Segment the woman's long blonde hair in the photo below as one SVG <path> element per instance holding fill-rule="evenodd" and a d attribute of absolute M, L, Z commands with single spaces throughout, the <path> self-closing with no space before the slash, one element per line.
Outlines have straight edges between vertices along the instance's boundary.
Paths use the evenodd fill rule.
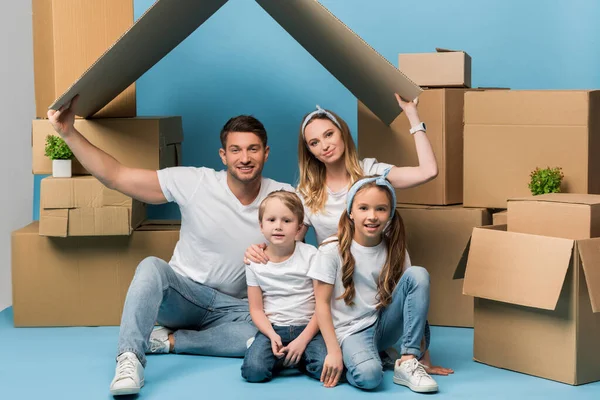
<path fill-rule="evenodd" d="M 326 175 L 326 166 L 314 156 L 310 151 L 304 137 L 304 133 L 300 127 L 298 146 L 299 170 L 299 175 L 298 191 L 304 198 L 306 207 L 313 213 L 318 213 L 323 210 L 327 198 Z M 343 154 L 346 169 L 350 177 L 349 187 L 364 175 L 359 162 L 355 144 L 353 140 L 348 126 L 345 121 L 336 114 L 328 110 L 326 110 L 336 118 L 340 125 L 341 136 L 345 146 L 344 156 Z M 309 120 L 306 126 L 312 121 L 316 119 L 326 119 L 332 121 L 324 114 L 317 114 Z M 306 114 L 302 120 L 303 122 L 308 114 Z M 336 124 L 332 122 L 335 128 L 338 128 Z"/>
<path fill-rule="evenodd" d="M 388 306 L 391 302 L 393 291 L 401 278 L 406 252 L 406 245 L 404 223 L 397 210 L 383 232 L 382 238 L 388 251 L 385 263 L 379 275 L 377 284 L 378 290 L 378 309 Z M 353 277 L 355 266 L 355 260 L 351 252 L 351 246 L 355 231 L 354 222 L 345 211 L 340 218 L 338 229 L 339 252 L 342 259 L 342 280 L 345 291 L 338 299 L 343 299 L 348 306 L 353 305 L 355 294 L 355 287 Z M 378 185 L 374 182 L 370 182 L 361 187 L 355 195 L 369 188 L 376 188 L 386 193 L 391 207 L 396 207 L 392 202 L 392 196 L 388 189 Z"/>

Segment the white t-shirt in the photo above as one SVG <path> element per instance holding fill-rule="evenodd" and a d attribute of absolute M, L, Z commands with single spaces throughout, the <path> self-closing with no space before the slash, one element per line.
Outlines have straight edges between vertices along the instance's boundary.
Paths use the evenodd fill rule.
<path fill-rule="evenodd" d="M 245 266 L 243 262 L 245 250 L 252 244 L 264 242 L 264 237 L 259 228 L 258 207 L 261 202 L 270 192 L 281 189 L 289 191 L 295 190 L 288 184 L 277 182 L 267 178 L 262 178 L 259 194 L 250 205 L 242 205 L 227 185 L 226 170 L 218 171 L 208 168 L 182 167 L 173 167 L 157 171 L 162 192 L 167 200 L 178 204 L 181 212 L 181 227 L 180 236 L 169 264 L 179 274 L 229 295 L 240 298 L 246 297 Z"/>
<path fill-rule="evenodd" d="M 309 226 L 313 226 L 316 235 L 317 243 L 320 244 L 327 238 L 335 234 L 337 231 L 339 220 L 342 214 L 346 209 L 346 202 L 348 187 L 337 192 L 333 192 L 327 187 L 327 199 L 323 209 L 318 213 L 312 213 L 306 206 L 304 207 L 305 215 L 304 223 Z M 380 175 L 388 168 L 394 165 L 383 163 L 378 163 L 376 159 L 372 158 L 365 158 L 359 162 L 365 176 L 372 175 Z M 298 193 L 304 204 L 305 204 L 304 198 Z"/>
<path fill-rule="evenodd" d="M 376 322 L 378 316 L 377 305 L 377 281 L 386 260 L 387 249 L 383 241 L 378 245 L 373 247 L 364 247 L 353 241 L 351 245 L 351 251 L 355 261 L 355 268 L 353 276 L 355 290 L 354 305 L 347 306 L 343 299 L 338 299 L 345 291 L 342 280 L 342 260 L 340 256 L 338 243 L 337 241 L 320 246 L 308 272 L 308 276 L 323 282 L 334 285 L 331 303 L 331 310 L 333 323 L 338 341 L 341 345 L 345 338 L 370 326 Z M 405 255 L 404 270 L 410 267 L 410 262 Z"/>
<path fill-rule="evenodd" d="M 248 286 L 259 286 L 263 293 L 263 305 L 264 311 L 271 324 L 281 326 L 303 326 L 309 323 L 314 313 L 315 303 L 312 279 L 307 276 L 310 264 L 317 250 L 314 246 L 300 242 L 296 242 L 296 248 L 291 257 L 280 263 L 269 262 L 265 264 L 259 264 L 251 263 L 246 269 L 246 277 Z"/>

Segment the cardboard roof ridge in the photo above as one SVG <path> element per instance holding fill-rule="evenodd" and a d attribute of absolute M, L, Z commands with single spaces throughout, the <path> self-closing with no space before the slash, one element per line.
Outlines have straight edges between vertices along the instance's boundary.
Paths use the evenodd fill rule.
<path fill-rule="evenodd" d="M 510 198 L 507 199 L 508 204 L 512 201 L 518 202 L 525 201 L 537 202 L 558 203 L 568 204 L 591 205 L 600 204 L 600 194 L 568 193 L 548 193 L 539 195 Z"/>
<path fill-rule="evenodd" d="M 389 125 L 402 113 L 393 95 L 395 91 L 407 100 L 414 100 L 423 90 L 419 87 L 316 0 L 292 1 L 268 0 L 255 0 L 259 5 L 324 67 L 355 96 L 365 104 L 380 120 Z M 56 109 L 68 104 L 76 94 L 81 96 L 74 110 L 78 116 L 88 118 L 101 109 L 164 57 L 222 7 L 228 0 L 158 0 L 67 89 L 48 109 Z"/>

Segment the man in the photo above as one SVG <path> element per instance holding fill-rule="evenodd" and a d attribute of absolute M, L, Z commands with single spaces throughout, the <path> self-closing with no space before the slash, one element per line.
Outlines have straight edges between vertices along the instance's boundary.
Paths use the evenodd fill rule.
<path fill-rule="evenodd" d="M 245 268 L 243 264 L 244 251 L 250 244 L 262 241 L 258 220 L 258 205 L 272 191 L 282 189 L 293 191 L 292 186 L 262 177 L 262 170 L 269 154 L 265 127 L 252 116 L 239 116 L 229 120 L 221 132 L 222 148 L 218 151 L 226 170 L 218 171 L 209 168 L 175 167 L 156 171 L 127 167 L 93 145 L 75 129 L 72 107 L 48 111 L 48 117 L 55 130 L 61 135 L 83 166 L 106 186 L 149 204 L 177 202 L 182 215 L 180 238 L 169 263 L 154 257 L 145 258 L 138 266 L 126 297 L 120 328 L 116 373 L 109 389 L 112 395 L 136 394 L 144 384 L 145 353 L 164 353 L 169 352 L 219 356 L 243 356 L 246 349 L 246 343 L 257 331 L 250 318 L 246 296 Z M 164 327 L 153 330 L 156 321 Z"/>

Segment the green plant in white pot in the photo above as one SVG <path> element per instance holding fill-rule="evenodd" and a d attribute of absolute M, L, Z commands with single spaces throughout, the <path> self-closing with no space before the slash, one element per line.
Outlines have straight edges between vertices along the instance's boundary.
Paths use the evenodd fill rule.
<path fill-rule="evenodd" d="M 48 135 L 46 138 L 45 155 L 52 160 L 52 177 L 72 177 L 72 170 L 71 166 L 73 153 L 66 143 L 60 136 Z"/>

